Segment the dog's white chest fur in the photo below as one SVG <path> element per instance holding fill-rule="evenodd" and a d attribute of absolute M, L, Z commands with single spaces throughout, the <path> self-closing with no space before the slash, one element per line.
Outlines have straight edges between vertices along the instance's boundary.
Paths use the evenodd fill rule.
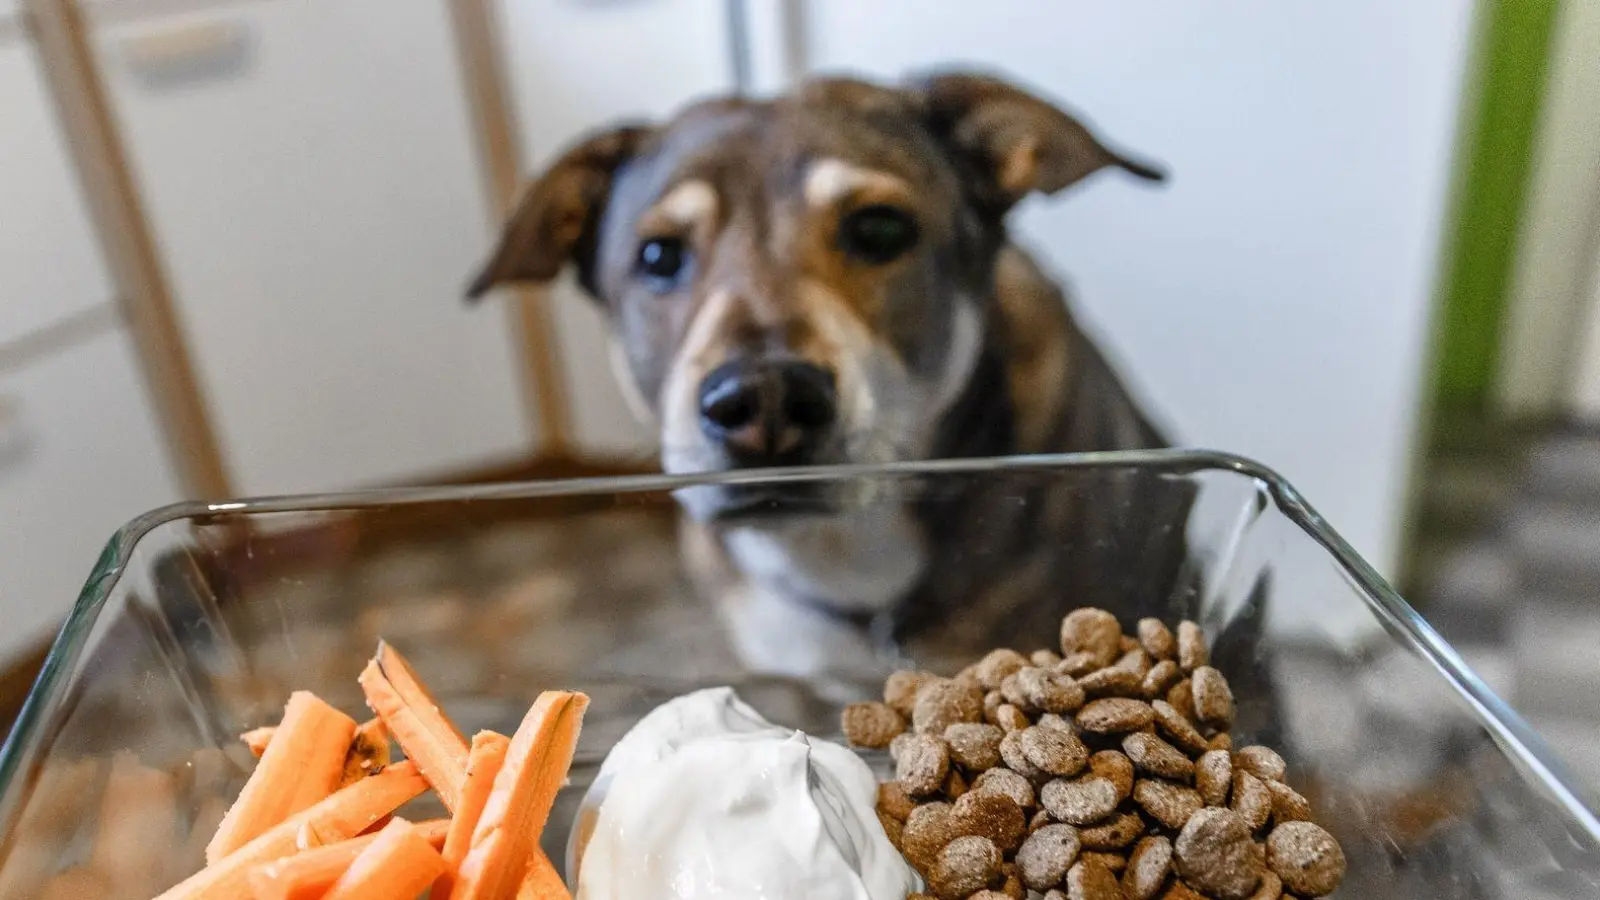
<path fill-rule="evenodd" d="M 776 596 L 792 600 L 802 606 L 821 607 L 847 613 L 874 613 L 888 609 L 912 588 L 926 561 L 923 537 L 911 518 L 897 503 L 877 503 L 834 515 L 730 529 L 724 541 L 736 568 L 754 585 Z"/>

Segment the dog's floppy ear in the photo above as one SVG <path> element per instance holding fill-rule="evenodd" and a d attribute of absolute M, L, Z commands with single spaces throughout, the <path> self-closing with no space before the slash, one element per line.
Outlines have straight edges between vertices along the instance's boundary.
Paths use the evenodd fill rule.
<path fill-rule="evenodd" d="M 593 135 L 567 151 L 526 189 L 504 229 L 497 248 L 467 289 L 467 298 L 476 300 L 496 285 L 513 282 L 547 282 L 555 278 L 569 261 L 578 263 L 581 269 L 591 266 L 598 220 L 618 169 L 636 154 L 653 129 L 631 124 Z"/>
<path fill-rule="evenodd" d="M 990 175 L 991 200 L 1005 209 L 1032 192 L 1055 193 L 1108 166 L 1119 167 L 1141 178 L 1158 181 L 1166 177 L 1160 169 L 1105 147 L 1082 123 L 1050 103 L 1001 79 L 977 73 L 935 74 L 918 80 L 909 90 L 922 101 L 925 114 L 934 131 L 950 143 L 982 172 Z"/>

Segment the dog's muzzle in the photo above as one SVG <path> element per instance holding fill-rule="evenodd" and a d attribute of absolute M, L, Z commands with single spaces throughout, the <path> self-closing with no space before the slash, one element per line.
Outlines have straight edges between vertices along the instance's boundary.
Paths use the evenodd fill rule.
<path fill-rule="evenodd" d="M 838 417 L 834 375 L 819 366 L 797 359 L 744 359 L 725 363 L 706 375 L 698 391 L 700 429 L 707 439 L 722 449 L 731 464 L 738 467 L 783 466 L 809 464 L 830 435 Z"/>

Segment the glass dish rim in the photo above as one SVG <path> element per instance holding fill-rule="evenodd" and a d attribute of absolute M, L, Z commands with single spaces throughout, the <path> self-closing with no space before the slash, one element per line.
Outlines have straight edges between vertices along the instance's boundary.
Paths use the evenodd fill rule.
<path fill-rule="evenodd" d="M 798 483 L 846 478 L 1119 468 L 1137 468 L 1168 475 L 1227 470 L 1259 482 L 1284 514 L 1330 554 L 1386 629 L 1437 670 L 1472 707 L 1479 719 L 1509 756 L 1539 779 L 1564 811 L 1600 843 L 1600 816 L 1576 787 L 1571 773 L 1527 723 L 1478 676 L 1458 653 L 1347 543 L 1286 479 L 1266 465 L 1233 453 L 1201 449 L 1164 449 L 935 460 L 724 471 L 683 475 L 655 474 L 572 478 L 453 486 L 390 488 L 248 498 L 223 501 L 187 501 L 160 507 L 131 519 L 112 534 L 54 642 L 0 753 L 0 825 L 8 835 L 18 812 L 13 782 L 26 767 L 58 680 L 70 668 L 139 541 L 155 528 L 184 518 L 290 512 L 325 512 L 455 501 L 511 499 L 670 491 L 693 486 L 765 483 Z"/>

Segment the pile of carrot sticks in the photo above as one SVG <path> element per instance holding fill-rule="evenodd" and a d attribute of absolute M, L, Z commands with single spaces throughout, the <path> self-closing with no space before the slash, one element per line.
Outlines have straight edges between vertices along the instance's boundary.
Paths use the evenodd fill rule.
<path fill-rule="evenodd" d="M 557 871 L 538 847 L 539 837 L 570 768 L 588 698 L 577 692 L 542 692 L 512 737 L 484 730 L 468 741 L 451 723 L 401 654 L 382 642 L 358 680 L 376 719 L 361 725 L 307 691 L 291 695 L 280 724 L 243 735 L 259 762 L 206 848 L 207 867 L 159 896 L 160 900 L 412 900 L 427 891 L 431 900 L 553 900 L 570 897 Z M 450 813 L 450 818 L 413 823 L 391 816 L 398 808 L 431 789 Z M 388 755 L 391 736 L 406 758 L 392 764 Z"/>

